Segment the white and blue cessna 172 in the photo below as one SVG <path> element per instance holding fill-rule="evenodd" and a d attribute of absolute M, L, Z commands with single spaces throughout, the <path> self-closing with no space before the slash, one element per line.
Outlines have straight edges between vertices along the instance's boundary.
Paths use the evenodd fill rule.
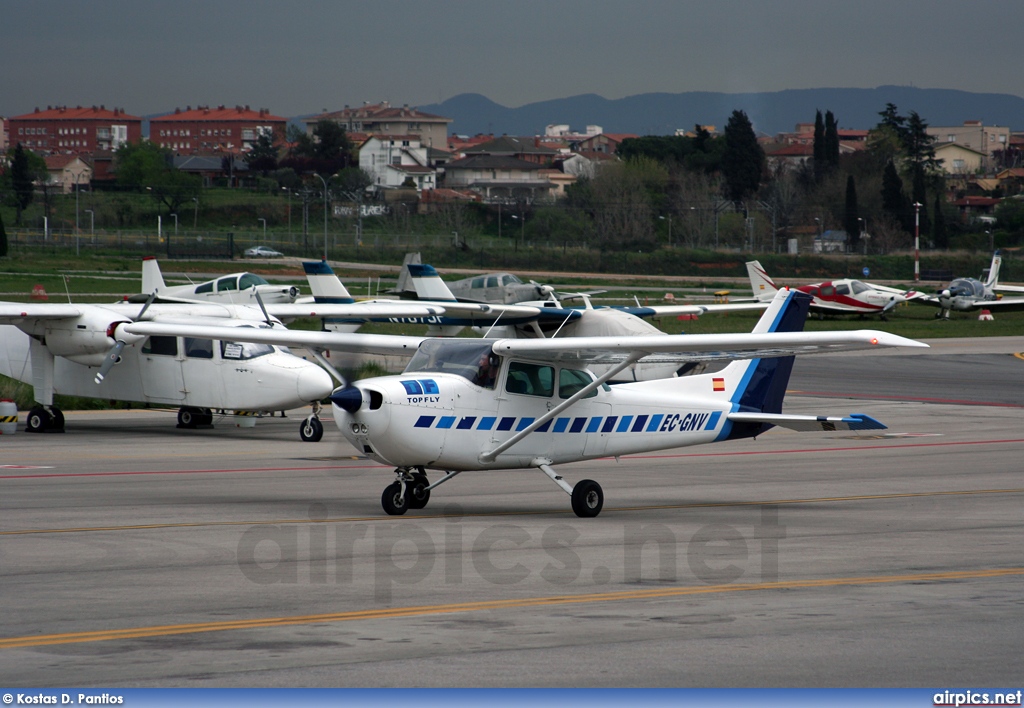
<path fill-rule="evenodd" d="M 597 516 L 603 505 L 603 492 L 597 481 L 583 480 L 571 486 L 551 468 L 556 464 L 755 436 L 776 425 L 798 430 L 866 430 L 886 427 L 862 413 L 841 417 L 782 414 L 782 403 L 795 354 L 891 346 L 921 347 L 925 344 L 876 330 L 802 333 L 810 296 L 782 289 L 750 334 L 476 340 L 265 330 L 250 330 L 241 336 L 250 341 L 378 352 L 416 351 L 403 374 L 362 380 L 336 390 L 331 396 L 335 422 L 347 440 L 370 459 L 395 467 L 395 481 L 385 488 L 381 505 L 389 515 L 425 507 L 434 488 L 467 470 L 540 469 L 570 496 L 574 512 L 581 517 Z M 737 359 L 717 373 L 609 386 L 605 383 L 631 363 L 648 358 L 679 361 Z M 135 334 L 227 337 L 222 328 L 140 323 L 125 326 Z M 596 377 L 587 367 L 593 363 L 613 364 L 605 374 Z M 428 482 L 427 469 L 447 472 L 435 483 Z"/>

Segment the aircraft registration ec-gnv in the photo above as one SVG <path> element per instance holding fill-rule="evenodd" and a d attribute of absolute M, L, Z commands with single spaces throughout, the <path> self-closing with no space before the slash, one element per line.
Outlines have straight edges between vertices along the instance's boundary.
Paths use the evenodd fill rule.
<path fill-rule="evenodd" d="M 425 507 L 434 489 L 465 471 L 531 469 L 542 471 L 570 497 L 573 511 L 580 517 L 598 516 L 604 504 L 603 488 L 595 481 L 584 479 L 571 486 L 552 467 L 558 464 L 757 436 L 776 425 L 800 431 L 868 430 L 886 427 L 867 415 L 831 416 L 788 415 L 781 408 L 795 354 L 882 347 L 925 347 L 923 343 L 880 331 L 802 332 L 811 296 L 786 289 L 779 291 L 751 333 L 707 335 L 472 340 L 246 328 L 244 332 L 220 327 L 158 322 L 138 322 L 124 325 L 126 331 L 137 336 L 180 336 L 239 340 L 266 344 L 307 346 L 382 354 L 414 353 L 404 373 L 367 379 L 337 388 L 330 396 L 335 422 L 346 439 L 369 459 L 394 467 L 394 480 L 382 492 L 382 508 L 392 516 Z M 733 360 L 720 372 L 662 380 L 606 385 L 617 372 L 642 359 L 668 361 Z M 590 364 L 611 364 L 600 377 L 588 370 Z M 427 470 L 443 471 L 445 475 L 431 484 Z"/>

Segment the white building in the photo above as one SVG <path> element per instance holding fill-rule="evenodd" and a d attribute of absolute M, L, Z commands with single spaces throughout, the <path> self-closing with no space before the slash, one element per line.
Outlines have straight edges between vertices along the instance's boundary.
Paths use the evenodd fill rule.
<path fill-rule="evenodd" d="M 413 135 L 376 135 L 367 139 L 359 149 L 359 168 L 371 176 L 374 186 L 384 189 L 403 187 L 410 179 L 418 191 L 436 188 L 436 172 L 429 164 L 427 147 L 421 145 L 420 137 Z"/>

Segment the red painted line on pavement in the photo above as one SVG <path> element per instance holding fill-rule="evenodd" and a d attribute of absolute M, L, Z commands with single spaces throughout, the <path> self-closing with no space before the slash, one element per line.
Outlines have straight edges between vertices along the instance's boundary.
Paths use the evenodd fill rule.
<path fill-rule="evenodd" d="M 304 471 L 345 470 L 380 468 L 385 468 L 380 465 L 359 465 L 355 466 L 292 467 L 252 468 L 232 469 L 178 470 L 152 471 L 152 470 L 105 472 L 60 473 L 13 475 L 0 475 L 0 481 L 14 479 L 47 478 L 124 476 L 155 475 L 223 474 L 228 473 L 246 473 Z"/>

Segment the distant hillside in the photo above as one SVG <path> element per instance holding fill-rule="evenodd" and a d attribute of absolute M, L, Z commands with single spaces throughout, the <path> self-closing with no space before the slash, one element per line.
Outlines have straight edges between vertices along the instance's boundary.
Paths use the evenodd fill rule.
<path fill-rule="evenodd" d="M 816 110 L 832 110 L 842 128 L 869 129 L 879 122 L 879 114 L 887 103 L 894 103 L 903 116 L 914 110 L 931 126 L 959 126 L 966 120 L 982 120 L 985 124 L 1007 126 L 1014 130 L 1024 130 L 1024 98 L 1006 94 L 975 93 L 946 89 L 924 89 L 902 86 L 883 86 L 871 89 L 833 88 L 790 90 L 767 93 L 730 94 L 713 92 L 649 93 L 613 100 L 590 94 L 528 104 L 514 109 L 502 106 L 479 94 L 460 94 L 441 103 L 418 106 L 423 112 L 454 118 L 448 132 L 469 135 L 480 133 L 527 135 L 542 134 L 548 124 L 569 124 L 573 130 L 583 131 L 588 124 L 597 124 L 610 133 L 671 134 L 678 128 L 689 129 L 698 123 L 715 125 L 722 131 L 732 110 L 741 109 L 747 113 L 757 131 L 772 135 L 793 130 L 796 123 L 814 121 Z"/>

